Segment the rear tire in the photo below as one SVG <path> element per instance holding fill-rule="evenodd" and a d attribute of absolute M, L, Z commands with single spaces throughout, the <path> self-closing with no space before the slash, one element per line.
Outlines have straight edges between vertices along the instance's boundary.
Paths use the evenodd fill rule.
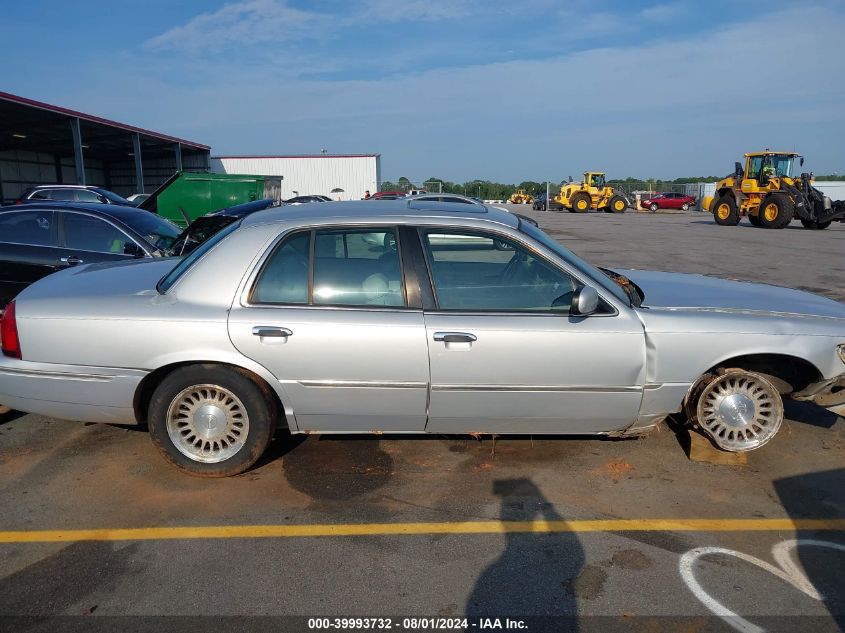
<path fill-rule="evenodd" d="M 754 215 L 750 214 L 748 216 L 749 221 L 753 226 L 758 227 L 762 227 L 760 219 L 758 215 Z"/>
<path fill-rule="evenodd" d="M 255 463 L 264 452 L 274 434 L 278 412 L 276 403 L 268 386 L 254 382 L 246 373 L 230 368 L 216 365 L 202 364 L 180 368 L 168 375 L 155 390 L 149 404 L 148 421 L 150 436 L 154 445 L 171 465 L 185 473 L 202 477 L 224 477 L 242 473 Z"/>
<path fill-rule="evenodd" d="M 824 222 L 820 222 L 813 220 L 800 219 L 804 228 L 812 230 L 823 230 L 827 228 L 831 225 L 831 221 Z"/>
<path fill-rule="evenodd" d="M 779 229 L 785 228 L 792 221 L 794 214 L 794 206 L 791 200 L 784 195 L 770 195 L 762 200 L 758 214 L 762 228 Z"/>
<path fill-rule="evenodd" d="M 572 209 L 578 213 L 585 213 L 589 211 L 592 205 L 591 197 L 586 192 L 579 192 L 572 196 Z"/>
<path fill-rule="evenodd" d="M 713 204 L 713 212 L 714 218 L 717 224 L 725 226 L 736 226 L 739 222 L 739 218 L 735 201 L 731 196 L 723 195 Z"/>

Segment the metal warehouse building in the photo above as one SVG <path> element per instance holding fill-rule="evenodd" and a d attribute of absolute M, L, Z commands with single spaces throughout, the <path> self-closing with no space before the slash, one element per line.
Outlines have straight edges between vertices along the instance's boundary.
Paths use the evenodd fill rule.
<path fill-rule="evenodd" d="M 333 199 L 350 200 L 362 198 L 368 189 L 372 194 L 378 191 L 381 180 L 380 154 L 336 155 L 322 155 L 259 156 L 221 156 L 211 157 L 211 167 L 213 172 L 282 176 L 282 197 L 286 199 L 301 195 L 326 195 Z"/>
<path fill-rule="evenodd" d="M 122 195 L 152 191 L 178 170 L 209 170 L 210 147 L 205 145 L 3 92 L 0 92 L 0 201 L 10 202 L 18 197 L 28 187 L 40 184 L 85 184 L 102 186 Z"/>

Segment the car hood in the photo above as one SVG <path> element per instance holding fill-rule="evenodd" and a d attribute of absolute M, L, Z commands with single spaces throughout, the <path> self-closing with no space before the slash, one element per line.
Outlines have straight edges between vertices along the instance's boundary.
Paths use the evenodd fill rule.
<path fill-rule="evenodd" d="M 615 270 L 638 285 L 644 294 L 642 307 L 666 309 L 707 310 L 795 315 L 845 319 L 845 304 L 811 293 L 772 285 L 723 279 L 701 275 L 634 270 Z"/>

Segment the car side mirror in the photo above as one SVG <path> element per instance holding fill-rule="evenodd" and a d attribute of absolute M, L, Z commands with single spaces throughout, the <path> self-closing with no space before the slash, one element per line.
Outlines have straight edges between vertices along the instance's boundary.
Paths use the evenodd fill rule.
<path fill-rule="evenodd" d="M 599 302 L 599 296 L 595 288 L 588 286 L 581 286 L 575 290 L 572 299 L 570 314 L 578 316 L 589 316 L 597 311 Z"/>
<path fill-rule="evenodd" d="M 138 258 L 144 257 L 146 253 L 144 251 L 141 247 L 136 244 L 132 242 L 127 242 L 124 244 L 123 253 L 126 255 L 132 256 Z"/>

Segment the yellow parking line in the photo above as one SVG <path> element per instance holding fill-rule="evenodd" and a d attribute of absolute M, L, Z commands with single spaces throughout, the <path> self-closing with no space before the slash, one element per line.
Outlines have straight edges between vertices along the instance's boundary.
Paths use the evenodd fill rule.
<path fill-rule="evenodd" d="M 845 519 L 780 519 L 643 519 L 544 521 L 502 521 L 346 524 L 263 525 L 197 526 L 64 530 L 0 531 L 0 543 L 159 540 L 193 539 L 373 536 L 446 534 L 556 533 L 579 533 L 633 531 L 710 532 L 815 530 L 830 531 L 845 531 Z"/>

